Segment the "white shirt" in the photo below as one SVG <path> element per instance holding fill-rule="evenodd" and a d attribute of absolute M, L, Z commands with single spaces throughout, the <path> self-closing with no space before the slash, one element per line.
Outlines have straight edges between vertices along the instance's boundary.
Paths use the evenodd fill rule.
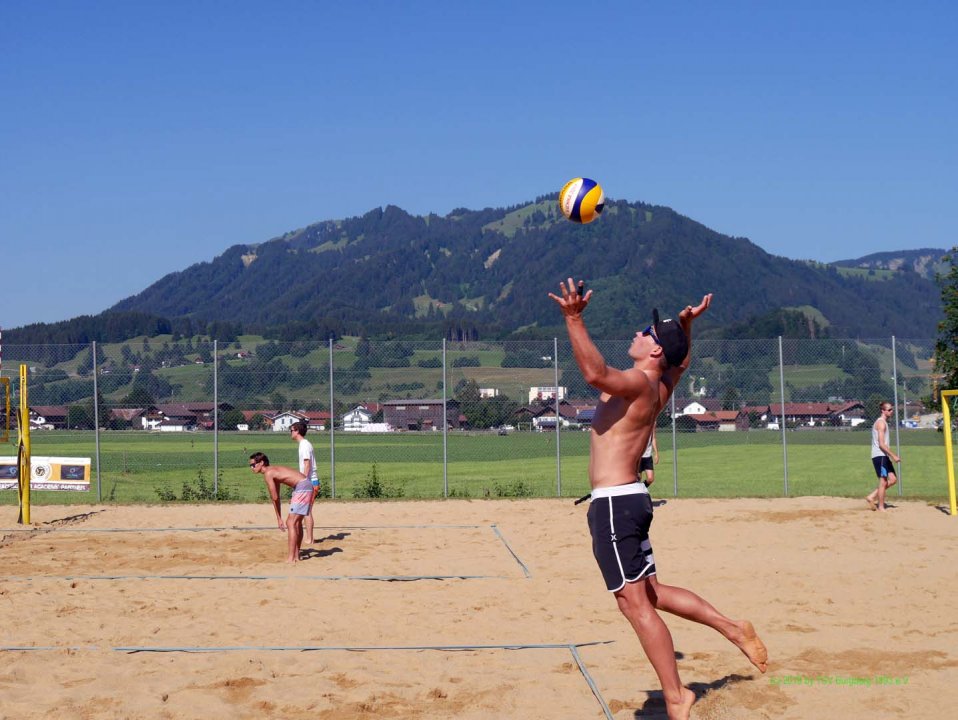
<path fill-rule="evenodd" d="M 319 480 L 313 448 L 312 444 L 304 438 L 299 443 L 298 449 L 299 467 L 299 471 L 305 474 L 306 461 L 308 460 L 310 465 L 310 473 L 307 477 L 311 482 Z"/>

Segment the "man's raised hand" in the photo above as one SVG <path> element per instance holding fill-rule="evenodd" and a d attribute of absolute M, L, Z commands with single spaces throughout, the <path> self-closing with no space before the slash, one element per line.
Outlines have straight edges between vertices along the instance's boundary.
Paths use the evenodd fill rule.
<path fill-rule="evenodd" d="M 560 290 L 561 296 L 551 293 L 547 294 L 560 306 L 563 315 L 570 316 L 581 314 L 591 299 L 592 290 L 585 291 L 585 281 L 579 280 L 577 284 L 571 277 L 565 282 L 560 282 Z"/>

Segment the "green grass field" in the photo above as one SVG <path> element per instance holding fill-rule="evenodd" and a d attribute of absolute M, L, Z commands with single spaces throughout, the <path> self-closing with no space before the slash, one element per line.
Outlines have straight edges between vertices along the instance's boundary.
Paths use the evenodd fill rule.
<path fill-rule="evenodd" d="M 660 458 L 652 495 L 672 498 L 677 480 L 679 497 L 779 497 L 784 494 L 786 453 L 789 495 L 863 496 L 875 485 L 869 457 L 868 432 L 789 431 L 785 450 L 779 432 L 761 430 L 748 432 L 677 434 L 675 453 L 671 433 L 659 431 Z M 379 482 L 404 498 L 436 498 L 444 496 L 443 457 L 447 457 L 447 480 L 450 494 L 475 498 L 525 495 L 556 496 L 558 487 L 556 439 L 552 433 L 449 434 L 445 450 L 439 433 L 400 433 L 373 435 L 336 433 L 334 447 L 336 497 L 351 500 L 356 490 L 368 482 L 375 466 Z M 160 503 L 159 489 L 180 495 L 184 483 L 196 485 L 201 474 L 210 487 L 213 481 L 214 436 L 208 433 L 100 432 L 100 494 L 105 503 Z M 240 501 L 255 502 L 267 500 L 261 478 L 248 470 L 247 457 L 254 451 L 264 451 L 274 464 L 296 465 L 296 448 L 285 433 L 221 433 L 218 440 L 219 485 Z M 941 503 L 948 498 L 942 434 L 934 431 L 910 430 L 901 432 L 903 497 Z M 565 432 L 559 437 L 562 496 L 575 497 L 587 493 L 588 432 Z M 93 432 L 33 432 L 33 455 L 95 457 L 96 449 Z M 97 502 L 96 464 L 89 493 L 35 491 L 32 497 L 33 504 L 81 504 Z M 331 471 L 329 434 L 311 434 L 323 483 L 328 485 Z M 0 504 L 16 505 L 16 491 L 0 492 Z M 14 444 L 6 444 L 0 454 L 15 455 Z"/>

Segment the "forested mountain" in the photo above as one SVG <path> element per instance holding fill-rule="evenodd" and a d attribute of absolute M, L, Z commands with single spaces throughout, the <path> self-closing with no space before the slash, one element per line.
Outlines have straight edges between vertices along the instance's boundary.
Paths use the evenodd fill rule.
<path fill-rule="evenodd" d="M 168 275 L 105 313 L 83 323 L 147 326 L 154 322 L 214 334 L 227 336 L 242 331 L 274 336 L 323 338 L 338 334 L 504 337 L 547 335 L 561 329 L 560 315 L 548 295 L 566 277 L 584 278 L 597 295 L 588 315 L 591 329 L 597 337 L 626 337 L 649 321 L 653 305 L 669 315 L 710 291 L 716 298 L 702 330 L 744 324 L 782 309 L 811 308 L 817 319 L 813 331 L 835 337 L 933 337 L 941 314 L 940 292 L 935 282 L 904 262 L 898 270 L 877 275 L 772 256 L 746 239 L 724 236 L 666 207 L 610 200 L 600 220 L 584 227 L 559 216 L 553 194 L 510 208 L 457 209 L 446 215 L 413 216 L 397 207 L 375 208 L 361 217 L 321 222 L 256 245 L 235 245 L 216 258 Z M 68 323 L 22 328 L 12 342 L 40 342 L 44 332 L 59 326 L 61 334 L 73 326 Z"/>

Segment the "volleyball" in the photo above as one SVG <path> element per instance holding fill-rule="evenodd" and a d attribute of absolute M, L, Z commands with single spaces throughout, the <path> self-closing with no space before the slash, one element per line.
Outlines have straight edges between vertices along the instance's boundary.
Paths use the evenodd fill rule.
<path fill-rule="evenodd" d="M 588 178 L 579 177 L 571 180 L 564 185 L 559 195 L 559 206 L 564 216 L 571 221 L 584 224 L 592 222 L 600 215 L 604 207 L 604 193 L 602 187 L 596 182 Z"/>

